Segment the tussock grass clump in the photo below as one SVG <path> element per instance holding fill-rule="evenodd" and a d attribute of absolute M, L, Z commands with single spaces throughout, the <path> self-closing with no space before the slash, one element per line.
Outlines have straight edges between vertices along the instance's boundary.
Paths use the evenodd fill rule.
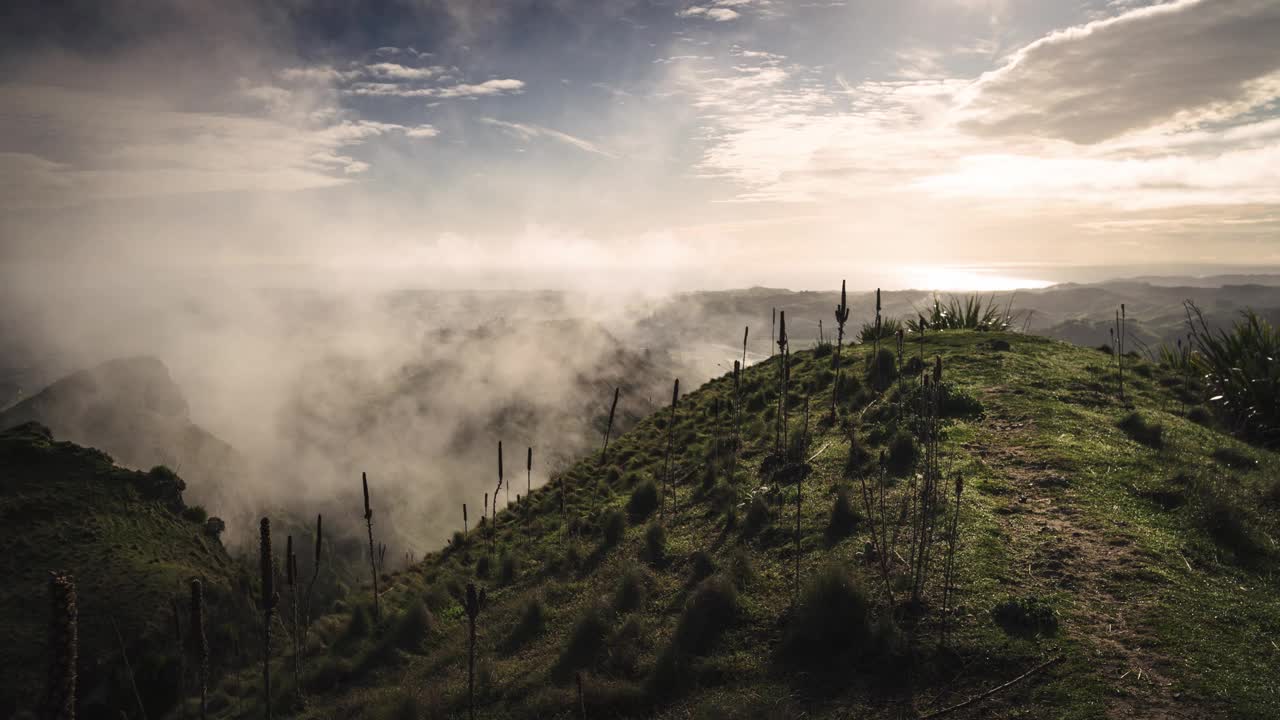
<path fill-rule="evenodd" d="M 882 391 L 890 387 L 898 376 L 897 360 L 893 351 L 882 347 L 879 351 L 868 357 L 864 377 L 866 382 L 877 391 Z"/>
<path fill-rule="evenodd" d="M 1020 637 L 1051 636 L 1056 635 L 1058 628 L 1058 618 L 1056 610 L 1046 601 L 1033 595 L 1016 598 L 1007 598 L 996 605 L 992 611 L 993 620 L 1008 634 Z"/>
<path fill-rule="evenodd" d="M 744 548 L 737 548 L 731 556 L 729 566 L 728 575 L 739 589 L 745 589 L 754 583 L 757 579 L 757 574 L 749 553 Z"/>
<path fill-rule="evenodd" d="M 624 613 L 639 609 L 643 604 L 649 583 L 649 579 L 641 568 L 633 567 L 622 575 L 615 590 L 613 598 L 613 608 L 620 613 Z"/>
<path fill-rule="evenodd" d="M 476 576 L 480 578 L 488 578 L 491 572 L 492 560 L 491 556 L 486 553 L 480 556 L 476 561 L 475 572 Z"/>
<path fill-rule="evenodd" d="M 552 669 L 552 677 L 562 681 L 570 677 L 573 671 L 591 667 L 602 659 L 606 639 L 610 630 L 609 614 L 607 610 L 597 605 L 592 605 L 585 610 L 575 623 L 567 644 Z"/>
<path fill-rule="evenodd" d="M 503 647 L 508 651 L 516 649 L 542 634 L 545 629 L 545 606 L 540 597 L 534 597 L 527 601 L 522 608 L 519 619 L 508 634 L 503 643 Z"/>
<path fill-rule="evenodd" d="M 515 580 L 519 572 L 519 559 L 511 552 L 507 550 L 502 557 L 499 566 L 499 582 L 504 585 L 509 585 Z"/>
<path fill-rule="evenodd" d="M 1195 405 L 1188 409 L 1187 414 L 1187 418 L 1198 425 L 1205 426 L 1210 426 L 1212 422 L 1212 416 L 1208 409 L 1201 405 Z"/>
<path fill-rule="evenodd" d="M 665 528 L 661 523 L 653 522 L 645 530 L 643 557 L 650 563 L 656 565 L 664 563 L 666 559 L 666 533 Z"/>
<path fill-rule="evenodd" d="M 602 539 L 604 547 L 612 547 L 617 545 L 621 540 L 625 532 L 626 526 L 626 519 L 623 513 L 617 509 L 611 509 L 605 513 L 602 522 Z"/>
<path fill-rule="evenodd" d="M 752 498 L 743 522 L 743 533 L 748 536 L 753 536 L 761 532 L 770 523 L 770 514 L 769 509 L 761 496 L 757 495 Z"/>
<path fill-rule="evenodd" d="M 425 709 L 416 696 L 406 691 L 400 691 L 391 701 L 384 705 L 380 711 L 376 711 L 373 716 L 377 720 L 420 720 L 425 717 Z"/>
<path fill-rule="evenodd" d="M 699 583 L 686 603 L 672 640 L 673 646 L 683 653 L 697 655 L 707 653 L 719 638 L 735 621 L 739 610 L 739 601 L 735 585 L 725 577 L 717 575 L 705 579 Z"/>
<path fill-rule="evenodd" d="M 1222 447 L 1213 451 L 1212 456 L 1214 460 L 1231 469 L 1251 470 L 1257 467 L 1257 461 L 1248 454 L 1233 447 Z"/>
<path fill-rule="evenodd" d="M 416 652 L 421 649 L 422 644 L 435 626 L 434 618 L 424 604 L 420 602 L 415 602 L 400 617 L 392 636 L 398 648 L 407 651 Z"/>
<path fill-rule="evenodd" d="M 1232 484 L 1201 482 L 1197 487 L 1200 505 L 1199 524 L 1221 550 L 1225 550 L 1231 560 L 1240 565 L 1253 566 L 1268 558 L 1272 553 L 1273 545 L 1263 531 L 1254 506 L 1256 502 Z"/>
<path fill-rule="evenodd" d="M 825 533 L 828 541 L 833 543 L 852 534 L 856 529 L 859 518 L 850 500 L 848 490 L 842 487 L 837 490 Z"/>
<path fill-rule="evenodd" d="M 906 475 L 915 465 L 919 456 L 919 450 L 915 436 L 905 429 L 900 429 L 889 440 L 887 452 L 885 456 L 885 468 L 895 475 Z"/>
<path fill-rule="evenodd" d="M 347 647 L 355 646 L 368 637 L 372 630 L 373 626 L 370 607 L 362 603 L 351 607 L 351 615 L 340 639 L 340 645 Z"/>
<path fill-rule="evenodd" d="M 690 577 L 693 582 L 701 581 L 716 572 L 717 568 L 713 558 L 704 550 L 696 550 L 690 557 Z"/>
<path fill-rule="evenodd" d="M 838 564 L 830 564 L 820 570 L 807 581 L 786 630 L 779 649 L 782 657 L 791 662 L 813 666 L 821 666 L 840 658 L 879 654 L 887 648 L 891 633 L 874 621 L 872 607 L 866 591 L 847 569 Z"/>
<path fill-rule="evenodd" d="M 659 493 L 656 485 L 651 479 L 647 479 L 635 487 L 628 501 L 627 510 L 633 523 L 647 519 L 657 508 L 659 503 Z"/>
<path fill-rule="evenodd" d="M 1128 414 L 1118 422 L 1117 426 L 1129 436 L 1134 441 L 1152 448 L 1159 449 L 1163 447 L 1164 443 L 1163 434 L 1165 429 L 1161 424 L 1147 421 L 1142 415 L 1135 411 Z"/>

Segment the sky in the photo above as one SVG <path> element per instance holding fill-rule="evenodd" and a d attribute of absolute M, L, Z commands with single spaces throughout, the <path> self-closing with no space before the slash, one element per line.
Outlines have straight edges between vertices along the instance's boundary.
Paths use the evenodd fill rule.
<path fill-rule="evenodd" d="M 48 289 L 50 282 L 194 283 L 233 280 L 252 285 L 643 288 L 828 287 L 843 277 L 979 283 L 982 272 L 1028 279 L 1047 266 L 1260 266 L 1280 264 L 1280 8 L 1276 0 L 794 0 L 275 0 L 17 0 L 0 9 L 0 257 L 7 277 Z"/>

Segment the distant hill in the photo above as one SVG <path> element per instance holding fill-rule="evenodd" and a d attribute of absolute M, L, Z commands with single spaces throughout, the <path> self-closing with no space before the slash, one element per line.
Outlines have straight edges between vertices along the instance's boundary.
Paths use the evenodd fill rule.
<path fill-rule="evenodd" d="M 163 464 L 182 474 L 191 483 L 193 496 L 201 503 L 219 496 L 228 477 L 244 472 L 245 462 L 232 447 L 191 421 L 187 401 L 162 361 L 149 357 L 114 359 L 92 368 L 72 373 L 0 413 L 0 429 L 26 422 L 37 422 L 51 429 L 56 437 L 103 450 L 125 467 L 144 469 Z"/>
<path fill-rule="evenodd" d="M 122 641 L 150 718 L 160 716 L 176 699 L 178 682 L 171 602 L 177 598 L 185 608 L 190 577 L 203 578 L 214 674 L 217 678 L 231 662 L 232 649 L 249 630 L 248 586 L 203 516 L 189 511 L 183 500 L 184 481 L 163 467 L 144 472 L 118 468 L 105 453 L 55 439 L 47 428 L 32 422 L 0 431 L 0 595 L 0 716 L 8 717 L 20 709 L 33 709 L 45 685 L 48 579 L 50 571 L 68 571 L 75 579 L 78 597 L 80 717 L 119 719 L 122 709 L 134 718 L 137 708 L 121 654 Z M 151 398 L 164 408 L 164 396 Z"/>

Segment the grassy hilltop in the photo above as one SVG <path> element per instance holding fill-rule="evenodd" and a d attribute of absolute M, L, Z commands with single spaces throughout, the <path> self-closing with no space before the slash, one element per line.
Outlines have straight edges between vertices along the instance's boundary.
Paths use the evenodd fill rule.
<path fill-rule="evenodd" d="M 1031 675 L 948 717 L 1273 717 L 1279 714 L 1280 596 L 1276 591 L 1275 504 L 1280 503 L 1280 458 L 1213 429 L 1182 372 L 1126 358 L 1126 407 L 1118 399 L 1111 355 L 1023 334 L 954 331 L 929 335 L 923 349 L 909 341 L 903 358 L 942 362 L 942 504 L 921 604 L 908 603 L 910 538 L 908 494 L 923 471 L 923 445 L 911 432 L 918 379 L 913 373 L 877 392 L 870 346 L 845 347 L 841 421 L 827 419 L 833 377 L 828 348 L 793 352 L 788 433 L 797 441 L 791 465 L 773 455 L 779 358 L 749 367 L 742 376 L 742 452 L 732 475 L 732 377 L 720 377 L 680 399 L 674 431 L 675 500 L 662 517 L 655 497 L 665 476 L 669 410 L 659 411 L 611 443 L 607 462 L 595 452 L 498 517 L 496 538 L 476 526 L 480 496 L 497 482 L 477 484 L 471 531 L 409 569 L 383 576 L 380 623 L 372 619 L 368 587 L 314 623 L 303 662 L 302 701 L 291 686 L 292 662 L 280 648 L 273 670 L 276 716 L 363 718 L 466 717 L 468 624 L 459 602 L 468 581 L 487 588 L 489 601 L 477 619 L 476 692 L 477 717 L 919 717 L 964 702 L 1038 667 Z M 260 667 L 251 665 L 214 687 L 210 707 L 217 718 L 262 717 Z M 870 539 L 880 510 L 863 506 L 863 484 L 881 487 L 880 452 L 885 451 L 886 522 L 878 525 L 894 549 L 878 557 Z M 949 613 L 943 614 L 948 530 L 956 475 L 963 476 Z M 800 487 L 800 602 L 795 593 L 796 477 Z M 805 397 L 811 399 L 809 441 L 802 447 Z M 508 480 L 521 464 L 508 457 Z M 945 616 L 950 638 L 939 644 Z M 887 600 L 885 570 L 896 604 Z"/>

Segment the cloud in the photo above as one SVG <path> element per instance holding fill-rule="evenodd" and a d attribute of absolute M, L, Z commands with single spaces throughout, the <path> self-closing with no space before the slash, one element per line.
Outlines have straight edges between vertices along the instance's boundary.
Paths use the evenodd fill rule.
<path fill-rule="evenodd" d="M 439 130 L 433 126 L 426 124 L 406 129 L 405 132 L 406 137 L 417 139 L 433 138 L 439 135 Z"/>
<path fill-rule="evenodd" d="M 434 137 L 439 131 L 431 125 L 412 126 L 360 119 L 310 106 L 287 106 L 287 102 L 304 103 L 286 91 L 264 93 L 264 86 L 246 86 L 241 92 L 251 99 L 271 98 L 264 113 L 198 112 L 172 109 L 161 101 L 125 97 L 89 90 L 20 85 L 0 88 L 0 104 L 24 109 L 25 113 L 0 115 L 0 135 L 11 138 L 57 136 L 58 144 L 34 146 L 23 152 L 0 152 L 0 208 L 68 206 L 96 200 L 236 191 L 294 191 L 345 184 L 369 170 L 369 164 L 350 155 L 348 150 L 375 138 L 400 133 L 413 140 Z M 95 109 L 90 115 L 82 111 L 87 106 Z"/>
<path fill-rule="evenodd" d="M 488 80 L 480 83 L 463 83 L 434 87 L 410 87 L 396 83 L 378 82 L 362 82 L 353 84 L 344 90 L 347 94 L 359 96 L 417 98 L 444 98 L 477 97 L 496 95 L 517 94 L 523 91 L 525 83 L 519 79 L 504 78 Z"/>
<path fill-rule="evenodd" d="M 691 6 L 678 12 L 677 16 L 686 18 L 697 17 L 704 17 L 719 22 L 731 21 L 741 17 L 740 13 L 732 9 L 724 7 Z"/>
<path fill-rule="evenodd" d="M 592 142 L 552 129 L 536 125 L 503 121 L 494 118 L 486 117 L 479 120 L 483 123 L 499 128 L 511 135 L 524 141 L 528 141 L 535 138 L 545 138 L 569 145 L 583 151 L 615 159 L 616 155 L 601 148 Z"/>
<path fill-rule="evenodd" d="M 364 70 L 371 75 L 398 80 L 425 80 L 444 72 L 444 68 L 438 66 L 419 68 L 409 67 L 395 63 L 383 62 L 364 66 Z"/>
<path fill-rule="evenodd" d="M 1169 121 L 1191 123 L 1238 114 L 1275 98 L 1280 79 L 1280 4 L 1272 0 L 1182 0 L 1129 11 L 1119 16 L 1056 32 L 1022 48 L 1002 67 L 984 75 L 975 83 L 964 111 L 963 129 L 982 135 L 1033 135 L 1090 144 Z"/>

